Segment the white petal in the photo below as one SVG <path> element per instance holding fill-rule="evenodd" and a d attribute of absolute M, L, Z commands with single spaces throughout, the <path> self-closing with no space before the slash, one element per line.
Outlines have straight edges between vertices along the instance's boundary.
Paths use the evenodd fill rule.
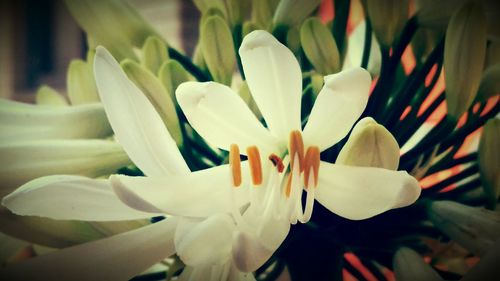
<path fill-rule="evenodd" d="M 204 217 L 216 213 L 231 211 L 231 192 L 234 192 L 236 203 L 239 207 L 249 200 L 247 196 L 248 188 L 245 188 L 245 184 L 237 188 L 232 187 L 229 165 L 223 165 L 217 167 L 194 172 L 189 175 L 184 176 L 166 177 L 140 177 L 112 176 L 110 180 L 117 195 L 123 202 L 133 208 L 144 211 L 151 212 L 162 212 L 173 215 L 200 217 Z M 248 170 L 243 167 L 242 171 Z M 243 178 L 248 180 L 249 176 Z"/>
<path fill-rule="evenodd" d="M 231 144 L 237 144 L 240 148 L 242 154 L 246 154 L 245 151 L 246 147 L 256 145 L 271 152 L 275 150 L 277 140 L 265 129 L 238 94 L 228 87 L 219 83 L 211 82 L 200 83 L 198 82 L 187 82 L 180 85 L 176 92 L 177 100 L 192 127 L 210 144 L 219 148 L 229 151 Z"/>
<path fill-rule="evenodd" d="M 361 65 L 363 53 L 366 28 L 366 21 L 363 21 L 357 25 L 349 36 L 347 44 L 347 49 L 344 62 L 342 67 L 344 71 L 345 70 L 356 67 L 358 67 Z M 372 75 L 377 75 L 380 73 L 381 63 L 381 56 L 380 47 L 376 39 L 374 34 L 372 34 L 370 54 L 369 57 L 367 69 Z"/>
<path fill-rule="evenodd" d="M 325 150 L 344 138 L 365 109 L 368 99 L 371 80 L 370 74 L 365 70 L 361 68 L 354 68 L 335 74 L 329 75 L 324 78 L 325 83 L 316 100 L 313 107 L 303 133 L 304 137 L 304 142 L 309 145 L 313 144 L 319 146 L 321 151 Z"/>
<path fill-rule="evenodd" d="M 183 220 L 179 221 L 179 227 L 175 235 L 175 247 L 178 255 L 185 264 L 192 266 L 203 264 L 218 264 L 223 263 L 229 259 L 232 245 L 232 236 L 235 225 L 231 217 L 226 214 L 217 214 L 210 217 L 200 222 L 194 223 L 187 221 L 188 227 L 181 226 Z"/>
<path fill-rule="evenodd" d="M 148 176 L 154 176 L 174 174 L 187 174 L 189 169 L 176 145 L 157 112 L 147 98 L 127 77 L 116 61 L 107 50 L 98 46 L 95 58 L 94 69 L 99 94 L 116 137 L 134 163 Z"/>
<path fill-rule="evenodd" d="M 70 280 L 77 281 L 100 280 L 127 280 L 139 274 L 154 264 L 174 253 L 173 237 L 176 224 L 176 218 L 169 218 L 163 221 L 135 230 L 100 240 L 68 248 L 31 259 L 12 265 L 0 270 L 0 276 L 13 281 L 20 280 L 41 280 L 63 281 Z"/>
<path fill-rule="evenodd" d="M 28 104 L 2 99 L 0 99 L 0 141 L 13 141 L 47 139 L 67 139 L 90 138 L 100 138 L 108 136 L 112 134 L 111 128 L 108 122 L 102 105 L 98 104 L 91 104 L 75 106 L 53 106 Z"/>
<path fill-rule="evenodd" d="M 271 257 L 274 252 L 274 249 L 269 249 L 262 245 L 259 240 L 256 236 L 246 232 L 236 232 L 234 235 L 234 244 L 232 254 L 233 252 L 233 259 L 236 266 L 240 271 L 247 272 L 252 272 L 256 270 L 261 266 Z"/>
<path fill-rule="evenodd" d="M 245 75 L 248 85 L 253 97 L 265 119 L 266 122 L 272 133 L 281 140 L 287 142 L 289 135 L 292 130 L 300 130 L 301 126 L 300 114 L 301 106 L 302 80 L 301 70 L 297 60 L 291 51 L 266 31 L 256 30 L 245 36 L 239 51 Z"/>
<path fill-rule="evenodd" d="M 319 181 L 316 193 L 316 199 L 324 206 L 337 215 L 354 220 L 359 220 L 369 218 L 394 208 L 403 207 L 411 204 L 417 200 L 421 191 L 418 181 L 404 171 L 393 171 L 379 168 L 346 166 L 321 162 L 319 173 Z"/>
<path fill-rule="evenodd" d="M 17 142 L 0 143 L 0 177 L 2 181 L 0 193 L 2 197 L 28 181 L 36 178 L 49 175 L 62 174 L 84 175 L 90 177 L 96 177 L 113 173 L 120 168 L 130 164 L 128 157 L 118 143 L 110 141 L 98 140 L 37 140 Z"/>
<path fill-rule="evenodd" d="M 96 180 L 78 176 L 48 176 L 33 180 L 22 186 L 9 195 L 3 198 L 2 204 L 16 214 L 46 217 L 54 219 L 65 220 L 113 221 L 118 220 L 127 220 L 152 217 L 153 215 L 135 210 L 123 204 L 115 194 L 107 180 Z"/>

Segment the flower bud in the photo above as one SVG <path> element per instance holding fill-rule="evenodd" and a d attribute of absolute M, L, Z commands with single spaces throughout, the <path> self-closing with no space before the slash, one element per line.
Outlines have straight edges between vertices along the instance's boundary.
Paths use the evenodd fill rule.
<path fill-rule="evenodd" d="M 300 40 L 304 51 L 307 57 L 317 71 L 324 75 L 336 73 L 340 70 L 340 58 L 338 49 L 335 40 L 333 36 L 326 26 L 322 24 L 318 18 L 310 18 L 303 23 L 300 32 Z"/>
<path fill-rule="evenodd" d="M 371 0 L 366 2 L 365 8 L 372 25 L 373 30 L 378 41 L 381 45 L 387 48 L 393 45 L 395 40 L 397 39 L 408 17 L 408 0 Z"/>
<path fill-rule="evenodd" d="M 159 80 L 149 71 L 137 63 L 131 60 L 126 60 L 121 63 L 123 69 L 131 81 L 133 81 L 149 100 L 151 102 L 162 119 L 172 137 L 176 142 L 178 146 L 181 146 L 183 141 L 179 121 L 175 107 L 175 106 L 170 96 L 165 88 Z"/>
<path fill-rule="evenodd" d="M 157 75 L 161 65 L 170 58 L 169 57 L 166 44 L 158 37 L 152 36 L 147 39 L 144 44 L 142 48 L 142 65 L 148 69 L 154 74 Z"/>
<path fill-rule="evenodd" d="M 80 60 L 73 60 L 70 64 L 68 69 L 67 76 L 67 85 L 68 97 L 72 105 L 95 103 L 100 101 L 98 94 L 92 66 L 92 61 L 87 62 Z"/>
<path fill-rule="evenodd" d="M 479 100 L 484 101 L 500 93 L 500 63 L 492 66 L 486 69 L 482 75 L 481 81 L 479 87 L 476 99 Z"/>
<path fill-rule="evenodd" d="M 324 85 L 324 77 L 321 75 L 316 73 L 312 73 L 311 78 L 311 84 L 314 96 L 317 97 Z"/>
<path fill-rule="evenodd" d="M 273 21 L 275 26 L 282 25 L 290 27 L 301 24 L 320 4 L 322 0 L 281 0 L 277 6 L 274 14 Z"/>
<path fill-rule="evenodd" d="M 151 26 L 140 16 L 138 12 L 125 1 L 115 0 L 104 0 L 100 1 L 88 0 L 81 0 L 77 1 L 69 0 L 65 0 L 66 5 L 73 17 L 82 28 L 95 43 L 105 46 L 113 55 L 116 58 L 120 60 L 126 58 L 137 58 L 132 47 L 142 47 L 147 37 L 157 34 Z"/>
<path fill-rule="evenodd" d="M 272 23 L 273 16 L 275 12 L 277 6 L 280 1 L 278 0 L 254 0 L 252 6 L 251 21 L 259 25 L 267 28 L 263 29 L 268 29 Z"/>
<path fill-rule="evenodd" d="M 242 27 L 242 37 L 244 37 L 250 33 L 255 30 L 264 29 L 260 24 L 253 22 L 247 21 L 246 23 L 245 21 Z"/>
<path fill-rule="evenodd" d="M 484 14 L 481 6 L 476 3 L 468 2 L 455 12 L 451 19 L 446 32 L 444 54 L 444 68 L 446 88 L 446 98 L 448 109 L 448 114 L 453 117 L 458 119 L 469 107 L 473 101 L 477 92 L 482 75 L 486 52 L 486 23 Z"/>
<path fill-rule="evenodd" d="M 64 106 L 68 106 L 68 103 L 64 96 L 60 94 L 54 89 L 46 85 L 43 85 L 37 90 L 36 95 L 36 103 L 40 105 Z"/>
<path fill-rule="evenodd" d="M 425 263 L 423 258 L 418 253 L 411 249 L 403 247 L 398 250 L 395 255 L 393 260 L 394 270 L 396 280 L 401 281 L 438 281 L 443 280 L 439 275 L 429 264 Z"/>
<path fill-rule="evenodd" d="M 495 209 L 498 198 L 500 194 L 500 153 L 498 145 L 498 141 L 500 140 L 500 119 L 495 118 L 488 121 L 484 127 L 479 146 L 479 154 L 478 159 L 482 184 L 487 200 L 487 207 L 491 209 Z"/>
<path fill-rule="evenodd" d="M 292 51 L 299 61 L 300 63 L 301 46 L 300 31 L 298 27 L 293 27 L 289 29 L 288 29 L 286 37 L 286 44 L 288 48 Z"/>
<path fill-rule="evenodd" d="M 465 248 L 472 252 L 473 254 L 481 256 L 500 238 L 500 213 L 480 208 L 476 208 L 450 201 L 435 201 L 427 205 L 427 213 L 434 225 L 445 234 Z"/>
<path fill-rule="evenodd" d="M 228 85 L 230 85 L 232 76 L 236 62 L 236 55 L 231 32 L 226 22 L 220 16 L 211 16 L 206 19 L 202 25 L 200 34 L 201 48 L 205 61 L 210 72 L 215 81 Z"/>
<path fill-rule="evenodd" d="M 175 91 L 180 84 L 189 80 L 189 74 L 179 62 L 175 60 L 169 60 L 164 62 L 159 71 L 158 76 L 160 80 L 170 96 L 173 101 L 175 101 Z"/>
<path fill-rule="evenodd" d="M 400 150 L 397 142 L 390 132 L 384 127 L 376 123 L 376 121 L 369 117 L 366 117 L 358 122 L 352 131 L 348 140 L 337 157 L 336 163 L 355 166 L 376 167 L 393 170 L 397 170 L 399 164 Z"/>
<path fill-rule="evenodd" d="M 242 84 L 238 92 L 240 96 L 245 102 L 249 108 L 255 115 L 259 121 L 262 117 L 262 115 L 250 92 L 250 90 L 246 81 L 242 81 Z"/>

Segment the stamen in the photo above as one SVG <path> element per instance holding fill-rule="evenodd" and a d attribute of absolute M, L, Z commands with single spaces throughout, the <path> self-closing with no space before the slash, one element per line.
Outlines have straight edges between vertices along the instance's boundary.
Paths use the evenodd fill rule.
<path fill-rule="evenodd" d="M 262 168 L 259 150 L 256 146 L 252 146 L 247 148 L 247 154 L 250 167 L 250 170 L 252 178 L 252 183 L 255 185 L 260 185 L 262 182 Z"/>
<path fill-rule="evenodd" d="M 306 188 L 306 190 L 309 186 L 309 177 L 312 169 L 313 173 L 314 187 L 316 187 L 318 182 L 319 169 L 320 161 L 320 152 L 318 147 L 316 146 L 312 146 L 307 149 L 307 151 L 305 156 L 304 165 L 304 184 Z"/>
<path fill-rule="evenodd" d="M 287 180 L 285 190 L 285 194 L 287 198 L 289 198 L 291 193 L 292 176 L 292 172 L 290 172 L 287 177 Z"/>
<path fill-rule="evenodd" d="M 282 159 L 278 156 L 275 154 L 271 154 L 268 158 L 273 164 L 277 169 L 279 173 L 282 173 L 284 169 L 284 165 Z"/>
<path fill-rule="evenodd" d="M 241 168 L 241 164 L 239 148 L 236 144 L 231 144 L 230 148 L 229 159 L 229 164 L 231 168 L 233 184 L 235 188 L 240 186 L 242 181 Z"/>
<path fill-rule="evenodd" d="M 297 154 L 298 155 L 299 165 L 300 172 L 302 172 L 304 167 L 303 165 L 304 159 L 304 145 L 302 137 L 301 132 L 297 130 L 295 130 L 290 133 L 289 146 L 289 152 L 291 161 L 290 162 L 291 167 L 293 167 L 295 159 L 295 155 Z"/>

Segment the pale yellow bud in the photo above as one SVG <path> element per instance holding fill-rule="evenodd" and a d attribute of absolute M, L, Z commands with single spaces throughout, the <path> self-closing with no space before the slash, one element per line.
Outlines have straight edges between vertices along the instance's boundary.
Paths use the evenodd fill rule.
<path fill-rule="evenodd" d="M 68 106 L 68 101 L 66 100 L 64 96 L 59 93 L 54 89 L 46 85 L 43 85 L 37 90 L 36 95 L 36 103 L 40 105 L 64 106 Z"/>
<path fill-rule="evenodd" d="M 488 208 L 493 209 L 496 207 L 497 200 L 500 194 L 500 152 L 499 148 L 500 134 L 500 119 L 495 118 L 488 121 L 484 127 L 479 146 L 479 161 L 480 174 L 483 188 L 487 198 L 487 204 Z"/>
<path fill-rule="evenodd" d="M 398 250 L 395 255 L 393 260 L 394 270 L 396 280 L 401 281 L 439 281 L 443 280 L 439 275 L 429 264 L 425 263 L 423 257 L 413 250 L 408 248 L 403 247 Z"/>
<path fill-rule="evenodd" d="M 236 57 L 232 35 L 227 23 L 220 16 L 209 16 L 202 25 L 200 35 L 201 48 L 205 62 L 214 80 L 214 81 L 228 85 L 230 85 L 232 76 L 236 62 Z"/>
<path fill-rule="evenodd" d="M 486 100 L 491 97 L 500 94 L 500 63 L 492 66 L 486 69 L 482 75 L 481 81 L 479 87 L 476 99 L 479 100 Z"/>
<path fill-rule="evenodd" d="M 446 88 L 446 98 L 448 109 L 448 114 L 453 117 L 458 119 L 470 106 L 476 96 L 482 74 L 486 51 L 486 23 L 484 14 L 481 6 L 471 2 L 468 2 L 454 13 L 451 19 L 446 32 L 444 55 L 444 65 Z"/>
<path fill-rule="evenodd" d="M 164 41 L 157 37 L 148 37 L 143 46 L 142 51 L 142 65 L 149 69 L 153 74 L 157 75 L 161 65 L 170 58 L 167 51 L 167 47 Z"/>
<path fill-rule="evenodd" d="M 400 150 L 397 142 L 389 131 L 370 117 L 366 117 L 358 122 L 352 131 L 348 140 L 337 157 L 336 163 L 355 166 L 376 167 L 393 170 L 397 170 L 399 164 Z"/>
<path fill-rule="evenodd" d="M 262 26 L 268 27 L 271 23 L 273 18 L 274 13 L 278 4 L 281 1 L 277 0 L 254 0 L 252 4 L 252 21 Z"/>
<path fill-rule="evenodd" d="M 310 18 L 303 23 L 300 32 L 300 40 L 304 51 L 307 57 L 317 71 L 324 75 L 332 74 L 338 72 L 340 69 L 340 55 L 334 38 L 329 29 L 324 25 L 321 22 L 318 18 Z"/>
<path fill-rule="evenodd" d="M 290 27 L 301 24 L 320 4 L 322 0 L 281 0 L 278 5 L 274 14 L 273 21 L 276 26 L 281 25 Z"/>
<path fill-rule="evenodd" d="M 500 213 L 480 208 L 476 208 L 450 201 L 434 201 L 427 206 L 428 216 L 436 227 L 452 239 L 476 255 L 482 256 L 500 237 Z"/>
<path fill-rule="evenodd" d="M 93 72 L 92 61 L 87 62 L 80 60 L 73 60 L 70 64 L 68 69 L 67 76 L 67 85 L 68 97 L 72 105 L 86 104 L 91 103 L 95 103 L 100 101 L 94 76 Z"/>
<path fill-rule="evenodd" d="M 189 74 L 179 62 L 175 60 L 168 60 L 161 66 L 158 75 L 158 77 L 169 94 L 174 102 L 175 100 L 175 91 L 180 84 L 189 80 Z"/>
<path fill-rule="evenodd" d="M 371 22 L 373 30 L 377 39 L 381 46 L 383 46 L 387 48 L 393 45 L 395 40 L 397 39 L 408 17 L 408 0 L 370 0 L 366 2 L 366 10 Z"/>

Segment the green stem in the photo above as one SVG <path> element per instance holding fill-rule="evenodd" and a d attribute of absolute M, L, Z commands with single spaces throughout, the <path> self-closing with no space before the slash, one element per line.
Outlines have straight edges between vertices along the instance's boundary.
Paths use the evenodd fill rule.
<path fill-rule="evenodd" d="M 171 58 L 176 60 L 191 74 L 199 81 L 202 82 L 210 81 L 211 77 L 205 73 L 198 67 L 192 62 L 190 58 L 182 54 L 174 48 L 168 47 L 168 51 L 169 55 Z"/>
<path fill-rule="evenodd" d="M 372 41 L 372 28 L 371 23 L 367 18 L 366 23 L 365 35 L 363 52 L 362 56 L 361 67 L 367 69 L 368 67 L 369 59 L 371 51 Z"/>

